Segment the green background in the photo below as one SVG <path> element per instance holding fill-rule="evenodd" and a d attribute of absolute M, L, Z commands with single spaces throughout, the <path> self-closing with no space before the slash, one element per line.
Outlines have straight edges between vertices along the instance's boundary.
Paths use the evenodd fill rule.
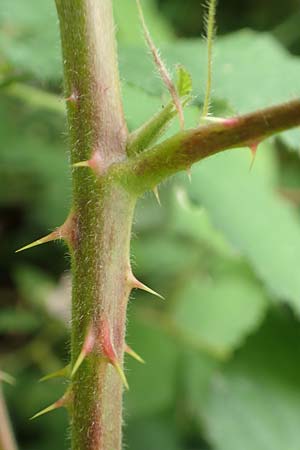
<path fill-rule="evenodd" d="M 239 149 L 212 157 L 192 167 L 192 184 L 183 172 L 160 187 L 162 207 L 158 206 L 152 194 L 148 194 L 138 203 L 132 243 L 132 260 L 136 276 L 167 298 L 163 302 L 145 293 L 134 292 L 130 303 L 127 341 L 146 361 L 145 366 L 126 358 L 126 371 L 131 389 L 125 396 L 125 424 L 124 449 L 137 450 L 300 450 L 300 227 L 299 214 L 300 196 L 299 129 L 261 143 L 253 169 L 249 171 L 251 156 L 247 149 Z M 69 361 L 70 290 L 69 258 L 62 244 L 49 244 L 15 255 L 15 249 L 45 234 L 63 222 L 71 204 L 70 175 L 61 74 L 60 47 L 54 3 L 50 0 L 1 0 L 0 13 L 0 303 L 0 369 L 13 375 L 17 381 L 14 386 L 2 385 L 20 450 L 49 450 L 70 448 L 66 411 L 57 411 L 34 421 L 28 420 L 34 413 L 58 399 L 66 386 L 60 379 L 39 384 L 39 378 L 62 367 Z M 220 0 L 217 19 L 218 37 L 215 45 L 212 113 L 227 116 L 295 98 L 300 92 L 300 9 L 298 0 Z M 205 42 L 201 39 L 205 9 L 198 0 L 143 0 L 145 16 L 153 37 L 172 73 L 177 63 L 183 63 L 193 77 L 193 102 L 185 113 L 187 126 L 196 126 L 205 91 L 206 61 Z M 114 0 L 125 113 L 131 130 L 142 124 L 168 100 L 168 95 L 156 72 L 144 43 L 134 0 Z M 168 134 L 179 129 L 176 118 Z"/>

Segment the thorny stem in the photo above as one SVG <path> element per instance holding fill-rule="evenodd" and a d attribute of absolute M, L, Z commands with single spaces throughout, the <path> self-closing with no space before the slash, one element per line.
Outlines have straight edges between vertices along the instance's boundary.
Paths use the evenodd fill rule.
<path fill-rule="evenodd" d="M 111 169 L 123 184 L 139 195 L 152 188 L 170 176 L 180 171 L 188 169 L 196 162 L 222 151 L 235 148 L 256 146 L 266 138 L 280 132 L 300 125 L 300 100 L 296 100 L 285 103 L 248 114 L 214 122 L 207 125 L 177 133 L 172 137 L 138 155 L 134 158 L 121 164 L 117 164 Z"/>
<path fill-rule="evenodd" d="M 107 357 L 103 353 L 103 345 L 113 347 L 119 366 L 123 365 L 125 326 L 127 301 L 131 287 L 128 282 L 129 264 L 129 247 L 131 227 L 135 198 L 107 177 L 106 172 L 110 165 L 124 159 L 126 155 L 127 130 L 121 104 L 111 0 L 56 0 L 60 25 L 64 65 L 65 90 L 68 101 L 68 119 L 72 164 L 93 158 L 97 163 L 97 171 L 93 172 L 88 168 L 73 168 L 73 209 L 75 217 L 71 249 L 73 282 L 72 291 L 72 330 L 71 349 L 73 366 L 81 351 L 86 335 L 93 330 L 95 347 L 76 373 L 72 382 L 72 450 L 121 450 L 122 402 L 122 381 Z M 100 342 L 105 337 L 106 343 Z"/>
<path fill-rule="evenodd" d="M 124 119 L 121 102 L 112 10 L 112 0 L 56 0 L 60 25 L 64 66 L 65 89 L 68 108 L 68 120 L 73 176 L 73 202 L 71 220 L 65 222 L 72 225 L 64 237 L 68 241 L 72 258 L 73 285 L 72 290 L 72 310 L 71 365 L 72 381 L 67 394 L 54 405 L 62 406 L 65 401 L 71 402 L 72 450 L 122 450 L 122 404 L 122 373 L 127 302 L 131 289 L 135 287 L 149 290 L 135 279 L 131 273 L 129 253 L 132 220 L 136 197 L 178 171 L 188 169 L 193 163 L 223 150 L 244 146 L 253 146 L 272 134 L 300 124 L 300 101 L 295 101 L 239 117 L 222 121 L 179 133 L 158 145 L 149 149 L 139 145 L 145 150 L 138 154 L 129 151 L 126 156 L 126 143 L 131 144 Z M 147 133 L 146 140 L 153 142 L 155 130 L 162 130 L 154 121 Z"/>

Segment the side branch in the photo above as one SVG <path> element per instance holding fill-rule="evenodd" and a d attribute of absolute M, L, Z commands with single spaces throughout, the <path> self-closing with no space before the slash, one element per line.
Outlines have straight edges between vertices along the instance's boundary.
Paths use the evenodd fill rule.
<path fill-rule="evenodd" d="M 224 150 L 242 147 L 250 147 L 257 145 L 267 137 L 300 125 L 300 99 L 289 102 L 237 117 L 215 121 L 207 125 L 181 132 L 124 163 L 115 166 L 116 176 L 132 190 L 139 195 L 155 186 L 170 176 L 182 170 L 189 169 L 194 163 Z"/>

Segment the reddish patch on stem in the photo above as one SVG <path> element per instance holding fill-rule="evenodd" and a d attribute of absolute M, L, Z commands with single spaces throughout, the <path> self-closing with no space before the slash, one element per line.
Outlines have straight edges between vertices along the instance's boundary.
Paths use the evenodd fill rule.
<path fill-rule="evenodd" d="M 231 118 L 227 118 L 222 121 L 223 125 L 227 127 L 231 127 L 238 124 L 239 122 L 239 118 L 237 117 L 233 117 Z"/>
<path fill-rule="evenodd" d="M 62 225 L 58 228 L 55 231 L 56 235 L 56 239 L 63 239 L 65 240 L 74 246 L 76 245 L 78 233 L 77 226 L 77 219 L 76 215 L 72 212 L 70 212 L 70 213 L 63 225 Z"/>
<path fill-rule="evenodd" d="M 93 152 L 92 156 L 89 160 L 83 161 L 73 164 L 73 167 L 88 167 L 93 170 L 96 175 L 103 175 L 107 167 L 108 166 L 105 166 L 99 150 L 98 149 Z"/>
<path fill-rule="evenodd" d="M 70 96 L 65 99 L 66 102 L 75 103 L 77 103 L 79 99 L 79 95 L 77 91 L 75 89 L 71 94 Z"/>
<path fill-rule="evenodd" d="M 124 372 L 121 365 L 118 360 L 118 356 L 114 347 L 112 338 L 113 334 L 109 323 L 106 317 L 101 322 L 101 334 L 100 341 L 101 351 L 103 355 L 108 361 L 114 367 L 127 390 L 129 389 L 128 383 Z"/>
<path fill-rule="evenodd" d="M 113 364 L 117 362 L 117 356 L 112 340 L 112 335 L 109 323 L 107 319 L 106 318 L 102 320 L 101 325 L 101 341 L 100 343 L 101 347 L 101 351 L 106 358 Z"/>
<path fill-rule="evenodd" d="M 104 169 L 104 166 L 102 158 L 100 153 L 97 149 L 93 154 L 91 159 L 89 161 L 89 165 L 91 169 L 99 175 L 103 173 Z"/>

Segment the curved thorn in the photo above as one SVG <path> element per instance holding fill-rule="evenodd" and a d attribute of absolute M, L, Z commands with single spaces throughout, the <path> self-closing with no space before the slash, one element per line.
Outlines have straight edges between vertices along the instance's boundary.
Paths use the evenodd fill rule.
<path fill-rule="evenodd" d="M 72 164 L 72 167 L 90 167 L 90 161 L 88 160 L 86 161 L 82 161 Z"/>
<path fill-rule="evenodd" d="M 251 171 L 254 165 L 256 157 L 259 144 L 258 142 L 253 142 L 255 143 L 251 143 L 249 146 L 252 156 L 252 158 L 250 166 L 249 171 Z"/>
<path fill-rule="evenodd" d="M 34 420 L 39 417 L 46 414 L 59 408 L 56 404 L 57 403 L 53 403 L 53 404 L 45 408 L 34 415 L 28 420 Z"/>
<path fill-rule="evenodd" d="M 60 237 L 56 229 L 55 231 L 54 231 L 48 235 L 37 240 L 29 244 L 24 246 L 14 252 L 16 253 L 32 248 L 39 245 L 59 239 L 60 239 Z"/>
<path fill-rule="evenodd" d="M 131 284 L 133 288 L 140 289 L 153 295 L 160 298 L 160 299 L 165 300 L 165 298 L 161 295 L 146 285 L 144 284 L 134 277 L 133 273 L 130 278 L 131 280 Z"/>
<path fill-rule="evenodd" d="M 72 369 L 71 374 L 71 378 L 73 378 L 82 364 L 86 357 L 93 351 L 95 343 L 95 335 L 93 329 L 93 327 L 91 327 L 84 341 L 82 349 Z"/>
<path fill-rule="evenodd" d="M 79 355 L 72 369 L 71 374 L 71 378 L 73 378 L 82 364 L 87 355 L 86 354 L 83 350 L 82 350 Z"/>
<path fill-rule="evenodd" d="M 114 361 L 110 361 L 110 362 L 116 370 L 121 379 L 124 386 L 126 390 L 129 390 L 129 385 L 125 374 L 118 361 L 116 360 Z"/>
<path fill-rule="evenodd" d="M 135 287 L 137 287 L 137 288 L 145 291 L 163 300 L 165 300 L 165 298 L 161 295 L 155 291 L 144 284 L 143 283 L 139 283 L 139 285 Z"/>
<path fill-rule="evenodd" d="M 71 367 L 69 363 L 68 365 L 56 371 L 46 375 L 39 380 L 39 382 L 44 382 L 54 378 L 64 377 L 66 378 L 70 378 L 71 372 Z"/>
<path fill-rule="evenodd" d="M 129 386 L 124 372 L 118 360 L 118 357 L 113 343 L 111 327 L 107 318 L 104 318 L 101 323 L 101 350 L 104 356 L 110 364 L 114 367 L 123 383 L 126 389 L 129 390 Z"/>
<path fill-rule="evenodd" d="M 139 362 L 143 364 L 145 364 L 145 361 L 141 358 L 139 354 L 134 351 L 131 347 L 126 344 L 125 347 L 125 352 L 133 358 Z"/>
<path fill-rule="evenodd" d="M 33 420 L 52 411 L 53 411 L 62 407 L 66 407 L 66 408 L 70 405 L 71 401 L 71 389 L 69 388 L 61 398 L 54 403 L 40 411 L 30 418 L 30 420 Z"/>
<path fill-rule="evenodd" d="M 161 205 L 161 203 L 159 193 L 158 188 L 157 186 L 153 188 L 153 192 L 159 205 L 160 207 Z"/>

